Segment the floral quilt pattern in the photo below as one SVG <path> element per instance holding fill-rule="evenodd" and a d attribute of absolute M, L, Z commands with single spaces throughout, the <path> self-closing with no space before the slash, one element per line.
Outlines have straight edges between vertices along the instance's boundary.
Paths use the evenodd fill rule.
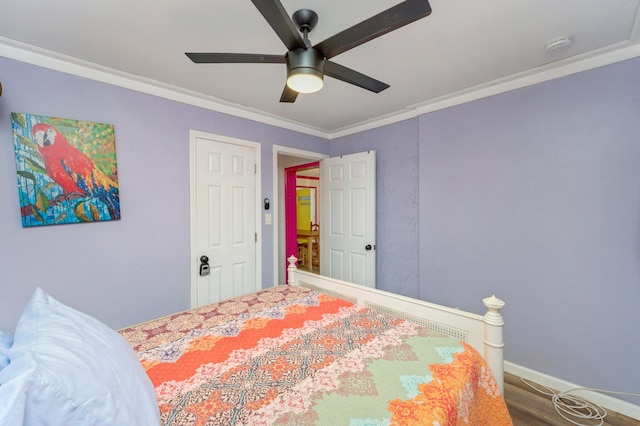
<path fill-rule="evenodd" d="M 319 292 L 292 286 L 278 286 L 257 293 L 176 314 L 125 329 L 120 332 L 134 347 L 156 390 L 163 424 L 167 426 L 198 425 L 348 425 L 352 426 L 401 425 L 512 425 L 498 387 L 485 362 L 473 348 L 450 337 L 435 334 L 405 320 L 383 314 Z"/>

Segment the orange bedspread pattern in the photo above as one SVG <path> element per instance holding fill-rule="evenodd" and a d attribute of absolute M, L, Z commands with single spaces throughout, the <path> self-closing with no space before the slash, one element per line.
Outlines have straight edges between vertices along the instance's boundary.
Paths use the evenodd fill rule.
<path fill-rule="evenodd" d="M 120 332 L 132 344 L 156 389 L 163 425 L 268 425 L 272 424 L 377 426 L 388 425 L 512 425 L 506 406 L 496 383 L 485 362 L 473 348 L 452 338 L 434 334 L 410 322 L 373 311 L 334 297 L 299 287 L 279 286 L 257 293 L 173 315 L 125 329 Z"/>

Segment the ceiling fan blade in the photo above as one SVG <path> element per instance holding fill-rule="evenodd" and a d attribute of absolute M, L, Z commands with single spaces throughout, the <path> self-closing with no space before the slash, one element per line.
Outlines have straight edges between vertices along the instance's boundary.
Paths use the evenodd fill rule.
<path fill-rule="evenodd" d="M 390 87 L 389 85 L 349 68 L 343 66 L 331 61 L 326 61 L 325 63 L 324 72 L 326 76 L 332 77 L 368 90 L 373 92 L 378 93 Z"/>
<path fill-rule="evenodd" d="M 195 63 L 286 63 L 286 56 L 282 55 L 247 54 L 235 53 L 194 53 L 188 52 L 184 54 L 191 59 Z"/>
<path fill-rule="evenodd" d="M 327 39 L 314 46 L 322 52 L 327 59 L 329 59 L 337 55 L 401 27 L 427 16 L 432 12 L 428 0 L 406 0 Z"/>
<path fill-rule="evenodd" d="M 282 5 L 279 0 L 252 0 L 252 2 L 289 50 L 306 47 L 302 37 L 297 28 Z"/>
<path fill-rule="evenodd" d="M 291 89 L 285 84 L 285 86 L 280 99 L 280 102 L 291 103 L 295 102 L 296 99 L 299 93 Z"/>

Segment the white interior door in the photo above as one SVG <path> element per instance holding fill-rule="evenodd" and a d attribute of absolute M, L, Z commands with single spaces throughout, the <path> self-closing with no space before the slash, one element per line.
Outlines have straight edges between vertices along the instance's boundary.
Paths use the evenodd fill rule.
<path fill-rule="evenodd" d="M 192 181 L 192 191 L 195 191 L 195 217 L 191 214 L 196 226 L 192 230 L 192 238 L 196 241 L 192 246 L 192 275 L 195 285 L 192 285 L 192 305 L 201 306 L 258 290 L 259 284 L 256 265 L 257 249 L 256 160 L 256 148 L 197 135 L 192 141 L 192 149 L 195 153 L 194 163 L 195 167 L 195 186 Z M 203 267 L 202 256 L 208 257 L 208 268 Z"/>
<path fill-rule="evenodd" d="M 320 162 L 320 207 L 321 211 L 320 230 L 320 270 L 321 274 L 374 288 L 376 263 L 375 248 L 375 208 L 376 204 L 375 195 L 375 150 L 325 159 Z"/>

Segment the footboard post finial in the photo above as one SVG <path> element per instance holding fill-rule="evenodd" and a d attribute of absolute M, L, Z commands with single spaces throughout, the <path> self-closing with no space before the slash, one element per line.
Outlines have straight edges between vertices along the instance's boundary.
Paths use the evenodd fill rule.
<path fill-rule="evenodd" d="M 287 260 L 289 264 L 287 268 L 287 284 L 292 285 L 294 285 L 295 280 L 294 276 L 295 272 L 297 269 L 296 265 L 297 259 L 296 257 L 292 255 Z"/>
<path fill-rule="evenodd" d="M 505 302 L 493 295 L 482 300 L 488 310 L 484 316 L 485 330 L 484 342 L 485 346 L 485 358 L 502 392 L 504 393 L 504 361 L 503 363 L 504 340 L 503 333 L 504 321 L 500 311 L 505 306 Z"/>

